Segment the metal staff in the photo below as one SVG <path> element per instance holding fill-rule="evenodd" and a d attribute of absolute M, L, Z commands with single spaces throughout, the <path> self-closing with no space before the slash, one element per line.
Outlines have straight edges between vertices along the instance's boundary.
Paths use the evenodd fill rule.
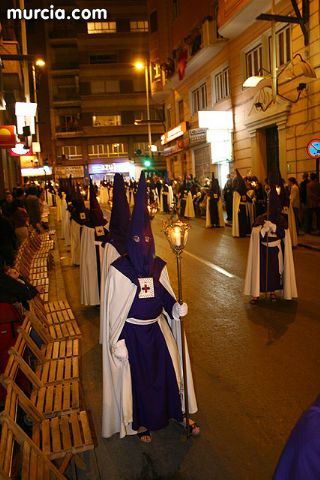
<path fill-rule="evenodd" d="M 171 248 L 176 256 L 178 284 L 178 301 L 180 305 L 183 303 L 182 298 L 182 286 L 181 263 L 181 258 L 183 250 L 186 244 L 188 233 L 190 226 L 186 223 L 182 222 L 178 217 L 173 215 L 170 223 L 164 225 L 164 232 L 169 242 Z M 190 435 L 189 421 L 190 415 L 189 415 L 188 392 L 187 372 L 186 363 L 186 342 L 183 317 L 180 317 L 180 325 L 181 343 L 182 351 L 181 349 L 183 375 L 184 391 L 185 415 L 186 423 L 186 432 L 188 438 Z"/>
<path fill-rule="evenodd" d="M 268 288 L 268 249 L 269 247 L 268 242 L 269 236 L 269 232 L 267 232 L 266 249 L 266 284 L 265 286 L 266 290 L 265 295 L 267 298 Z M 267 197 L 267 221 L 269 220 L 270 210 L 270 197 L 269 199 L 271 189 L 269 188 L 270 189 L 266 189 Z"/>

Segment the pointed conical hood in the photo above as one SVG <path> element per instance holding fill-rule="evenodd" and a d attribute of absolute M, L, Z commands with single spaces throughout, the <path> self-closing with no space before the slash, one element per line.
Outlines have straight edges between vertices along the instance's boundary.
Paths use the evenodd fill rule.
<path fill-rule="evenodd" d="M 137 192 L 128 235 L 127 250 L 130 260 L 134 267 L 138 275 L 146 276 L 150 276 L 152 273 L 153 264 L 155 255 L 155 247 L 147 205 L 147 196 L 145 176 L 144 172 L 141 172 L 140 179 Z"/>
<path fill-rule="evenodd" d="M 90 223 L 92 227 L 98 226 L 102 226 L 106 225 L 107 221 L 104 217 L 99 203 L 96 197 L 95 189 L 94 188 L 91 178 L 90 179 Z"/>
<path fill-rule="evenodd" d="M 130 219 L 130 210 L 126 194 L 124 181 L 122 175 L 117 172 L 114 177 L 113 194 L 113 201 L 109 227 L 110 233 L 110 243 L 113 244 L 120 254 L 124 254 L 127 250 L 127 238 Z"/>
<path fill-rule="evenodd" d="M 220 194 L 220 188 L 218 179 L 215 178 L 215 175 L 213 171 L 212 173 L 212 177 L 210 191 L 211 194 Z"/>
<path fill-rule="evenodd" d="M 236 170 L 236 176 L 234 177 L 232 186 L 233 190 L 238 192 L 241 195 L 245 195 L 247 190 L 247 188 L 245 182 L 237 168 Z"/>

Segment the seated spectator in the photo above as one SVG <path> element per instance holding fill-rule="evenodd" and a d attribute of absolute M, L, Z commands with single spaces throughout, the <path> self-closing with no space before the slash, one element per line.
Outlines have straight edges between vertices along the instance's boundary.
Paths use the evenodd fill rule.
<path fill-rule="evenodd" d="M 28 188 L 28 193 L 25 200 L 26 208 L 27 212 L 28 212 L 30 224 L 37 230 L 40 231 L 42 230 L 41 225 L 41 216 L 40 201 L 37 195 L 37 189 L 34 185 Z"/>
<path fill-rule="evenodd" d="M 8 211 L 8 218 L 14 227 L 16 236 L 18 241 L 18 245 L 20 245 L 28 235 L 29 217 L 25 208 L 20 201 L 15 199 L 12 203 L 11 207 Z"/>
<path fill-rule="evenodd" d="M 9 219 L 4 216 L 0 214 L 0 255 L 5 261 L 7 265 L 12 266 L 14 265 L 18 242 L 15 232 L 14 226 L 12 224 Z"/>
<path fill-rule="evenodd" d="M 13 196 L 11 192 L 10 191 L 6 191 L 5 194 L 5 198 L 1 205 L 2 213 L 6 218 L 8 215 L 8 208 L 9 210 L 11 206 L 13 201 Z"/>
<path fill-rule="evenodd" d="M 28 300 L 30 300 L 36 296 L 43 288 L 37 288 L 30 284 L 27 280 L 22 277 L 16 269 L 11 267 L 7 267 L 3 258 L 0 257 L 0 303 L 9 303 L 13 304 L 17 303 L 21 303 L 23 307 L 27 310 L 29 310 Z"/>

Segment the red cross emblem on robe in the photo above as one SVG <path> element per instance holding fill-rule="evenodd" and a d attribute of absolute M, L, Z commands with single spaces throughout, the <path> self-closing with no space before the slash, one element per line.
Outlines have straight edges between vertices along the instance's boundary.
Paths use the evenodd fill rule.
<path fill-rule="evenodd" d="M 139 278 L 140 289 L 139 296 L 140 299 L 150 298 L 154 298 L 154 285 L 153 278 L 151 277 L 147 277 L 143 278 Z"/>

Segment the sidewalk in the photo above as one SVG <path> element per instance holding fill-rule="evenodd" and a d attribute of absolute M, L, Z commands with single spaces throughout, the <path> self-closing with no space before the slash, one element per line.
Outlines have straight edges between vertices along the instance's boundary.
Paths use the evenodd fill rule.
<path fill-rule="evenodd" d="M 310 249 L 318 251 L 320 251 L 320 235 L 317 235 L 305 234 L 298 237 L 298 246 L 304 247 Z"/>

